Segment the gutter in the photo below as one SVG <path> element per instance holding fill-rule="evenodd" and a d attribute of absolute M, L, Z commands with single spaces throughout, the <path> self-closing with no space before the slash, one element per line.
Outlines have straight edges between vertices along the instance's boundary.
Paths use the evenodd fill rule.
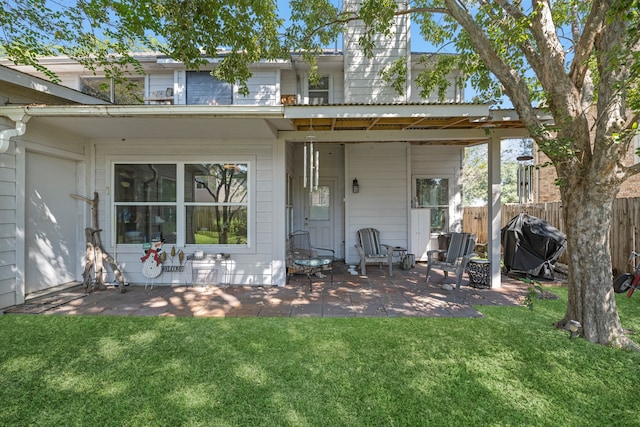
<path fill-rule="evenodd" d="M 21 113 L 23 114 L 11 115 L 6 116 L 11 120 L 15 122 L 15 129 L 7 129 L 0 131 L 0 154 L 5 153 L 9 147 L 11 137 L 21 136 L 25 133 L 26 129 L 26 124 L 31 117 L 25 113 Z"/>
<path fill-rule="evenodd" d="M 53 106 L 31 104 L 33 105 L 0 107 L 0 116 L 6 116 L 10 118 L 21 115 L 33 117 L 146 117 L 150 116 L 161 117 L 171 116 L 176 117 L 200 117 L 283 118 L 284 110 L 282 106 L 261 106 L 243 105 L 217 106 L 195 105 L 161 105 L 157 106 L 145 105 L 87 105 Z"/>

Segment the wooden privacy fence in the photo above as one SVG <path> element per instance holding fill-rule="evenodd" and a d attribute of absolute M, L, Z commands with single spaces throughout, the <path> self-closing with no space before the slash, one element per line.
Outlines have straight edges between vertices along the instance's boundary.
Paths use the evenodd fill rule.
<path fill-rule="evenodd" d="M 629 253 L 634 250 L 640 251 L 640 198 L 619 198 L 614 201 L 612 215 L 612 225 L 610 235 L 610 241 L 612 261 L 612 267 L 615 274 L 626 271 L 633 272 L 628 262 Z M 501 211 L 501 227 L 505 226 L 512 218 L 523 212 L 546 221 L 561 231 L 565 233 L 564 221 L 562 215 L 562 208 L 560 202 L 519 205 L 515 204 L 503 205 Z M 479 242 L 484 243 L 488 241 L 488 207 L 465 207 L 463 211 L 463 231 L 476 234 Z M 560 261 L 567 264 L 567 258 L 564 254 Z"/>

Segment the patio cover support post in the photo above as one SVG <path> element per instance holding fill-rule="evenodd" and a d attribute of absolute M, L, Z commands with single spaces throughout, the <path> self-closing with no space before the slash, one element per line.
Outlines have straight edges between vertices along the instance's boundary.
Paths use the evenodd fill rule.
<path fill-rule="evenodd" d="M 500 171 L 501 163 L 500 159 L 501 147 L 501 138 L 492 131 L 492 136 L 488 144 L 488 243 L 488 256 L 491 268 L 490 277 L 490 286 L 493 288 L 501 288 L 501 274 L 500 270 L 501 252 L 501 182 Z"/>

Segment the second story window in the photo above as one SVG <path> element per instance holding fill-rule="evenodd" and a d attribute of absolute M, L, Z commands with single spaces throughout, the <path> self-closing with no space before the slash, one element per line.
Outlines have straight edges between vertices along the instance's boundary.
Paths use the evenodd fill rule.
<path fill-rule="evenodd" d="M 314 105 L 320 105 L 329 103 L 329 76 L 321 76 L 317 82 L 309 81 L 309 104 Z"/>
<path fill-rule="evenodd" d="M 233 102 L 233 89 L 231 84 L 217 79 L 211 75 L 209 71 L 188 71 L 186 74 L 186 103 L 189 105 L 231 105 Z"/>
<path fill-rule="evenodd" d="M 144 78 L 128 78 L 120 82 L 116 82 L 113 78 L 99 77 L 80 77 L 80 91 L 91 96 L 110 102 L 117 104 L 129 105 L 136 104 L 141 104 L 143 100 L 144 90 Z"/>

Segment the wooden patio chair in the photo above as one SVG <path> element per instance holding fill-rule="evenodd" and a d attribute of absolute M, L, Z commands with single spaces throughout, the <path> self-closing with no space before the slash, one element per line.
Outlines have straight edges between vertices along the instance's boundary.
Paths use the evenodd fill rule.
<path fill-rule="evenodd" d="M 378 230 L 374 228 L 365 228 L 357 231 L 358 242 L 355 246 L 359 255 L 360 259 L 361 274 L 366 276 L 366 264 L 378 264 L 381 269 L 383 262 L 388 265 L 389 276 L 392 276 L 393 246 L 381 243 Z"/>
<path fill-rule="evenodd" d="M 331 249 L 317 248 L 311 246 L 310 236 L 308 231 L 297 230 L 289 235 L 287 253 L 287 283 L 291 275 L 296 274 L 304 274 L 308 276 L 310 291 L 312 290 L 312 276 L 315 275 L 321 277 L 327 273 L 330 275 L 331 284 L 333 284 L 333 275 L 332 268 L 335 255 L 335 251 Z"/>
<path fill-rule="evenodd" d="M 475 243 L 477 238 L 475 234 L 465 233 L 449 233 L 449 239 L 448 248 L 427 251 L 427 266 L 426 279 L 428 282 L 431 269 L 443 270 L 445 278 L 448 276 L 448 272 L 453 272 L 456 276 L 456 289 L 460 288 L 463 274 L 470 259 L 477 256 L 474 252 Z"/>

